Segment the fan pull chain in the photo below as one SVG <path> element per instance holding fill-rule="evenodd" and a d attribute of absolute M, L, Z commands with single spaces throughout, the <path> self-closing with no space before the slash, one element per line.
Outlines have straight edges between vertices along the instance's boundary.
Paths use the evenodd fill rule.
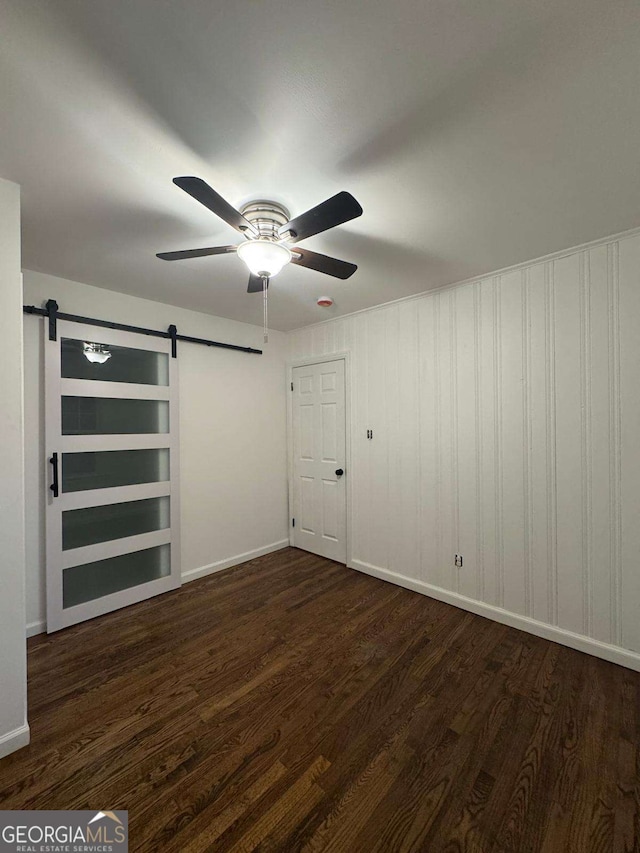
<path fill-rule="evenodd" d="M 264 277 L 263 280 L 263 339 L 266 344 L 268 340 L 268 278 Z"/>

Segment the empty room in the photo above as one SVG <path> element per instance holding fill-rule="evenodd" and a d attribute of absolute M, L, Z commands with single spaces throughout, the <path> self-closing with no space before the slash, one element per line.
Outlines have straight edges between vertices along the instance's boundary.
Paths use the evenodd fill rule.
<path fill-rule="evenodd" d="M 369 853 L 640 853 L 640 7 L 632 0 L 319 0 L 0 0 L 0 845 L 0 850 L 36 853 L 188 853 L 242 851 Z"/>

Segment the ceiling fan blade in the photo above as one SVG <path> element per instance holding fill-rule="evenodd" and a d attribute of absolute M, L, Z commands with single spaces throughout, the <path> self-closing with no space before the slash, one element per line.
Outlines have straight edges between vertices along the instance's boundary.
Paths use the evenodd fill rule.
<path fill-rule="evenodd" d="M 343 191 L 290 221 L 279 229 L 280 235 L 284 236 L 289 232 L 291 241 L 295 243 L 360 216 L 363 212 L 362 207 L 350 193 Z"/>
<path fill-rule="evenodd" d="M 292 263 L 312 269 L 343 280 L 349 278 L 357 269 L 357 265 L 304 249 L 296 247 L 292 253 Z"/>
<path fill-rule="evenodd" d="M 247 290 L 248 293 L 261 292 L 263 291 L 263 280 L 261 277 L 250 274 Z M 269 280 L 267 277 L 267 289 L 269 285 Z"/>
<path fill-rule="evenodd" d="M 199 178 L 191 176 L 182 176 L 173 178 L 174 183 L 234 228 L 242 233 L 257 234 L 251 223 L 238 211 L 204 181 Z"/>
<path fill-rule="evenodd" d="M 235 246 L 221 246 L 217 247 L 212 247 L 197 249 L 158 253 L 156 256 L 161 259 L 169 261 L 178 260 L 215 255 L 228 253 L 237 251 Z"/>

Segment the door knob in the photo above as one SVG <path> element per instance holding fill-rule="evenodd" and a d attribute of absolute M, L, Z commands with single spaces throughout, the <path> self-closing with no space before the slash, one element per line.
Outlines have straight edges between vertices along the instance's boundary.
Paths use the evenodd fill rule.
<path fill-rule="evenodd" d="M 344 470 L 342 468 L 338 468 L 337 470 L 336 468 L 335 474 L 339 477 L 343 475 L 344 474 Z"/>

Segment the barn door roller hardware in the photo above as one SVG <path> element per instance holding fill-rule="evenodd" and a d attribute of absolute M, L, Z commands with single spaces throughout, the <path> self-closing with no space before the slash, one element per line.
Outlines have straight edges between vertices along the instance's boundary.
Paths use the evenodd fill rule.
<path fill-rule="evenodd" d="M 152 329 L 65 313 L 59 311 L 57 302 L 51 299 L 46 302 L 45 308 L 39 308 L 35 306 L 23 306 L 24 313 L 33 315 L 42 316 L 48 319 L 49 329 L 49 340 L 53 341 L 57 340 L 57 319 L 62 320 L 140 334 L 167 339 L 171 340 L 172 358 L 177 358 L 177 341 L 185 342 L 261 355 L 263 350 L 190 336 L 178 334 L 176 325 L 170 325 L 166 331 Z"/>

